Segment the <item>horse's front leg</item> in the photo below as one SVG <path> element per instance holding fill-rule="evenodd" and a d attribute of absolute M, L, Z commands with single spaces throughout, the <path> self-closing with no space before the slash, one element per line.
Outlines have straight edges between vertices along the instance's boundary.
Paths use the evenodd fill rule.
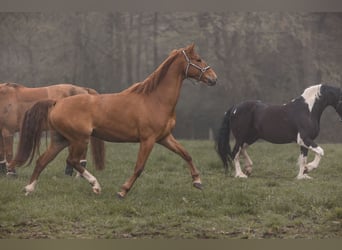
<path fill-rule="evenodd" d="M 318 146 L 319 147 L 314 148 L 310 148 L 315 154 L 314 160 L 306 165 L 306 171 L 309 172 L 318 167 L 319 164 L 321 159 L 324 154 L 324 152 L 322 148 Z"/>
<path fill-rule="evenodd" d="M 297 179 L 311 179 L 311 177 L 306 174 L 306 167 L 308 151 L 308 148 L 302 146 L 301 145 L 300 150 L 301 151 L 298 160 L 299 172 L 297 176 Z"/>
<path fill-rule="evenodd" d="M 164 146 L 173 152 L 181 156 L 188 164 L 190 172 L 193 182 L 193 186 L 199 189 L 202 189 L 202 185 L 199 172 L 195 165 L 193 163 L 192 158 L 190 155 L 180 143 L 170 134 L 169 136 L 158 142 L 160 144 Z"/>
<path fill-rule="evenodd" d="M 298 139 L 297 141 L 300 146 L 302 151 L 302 148 L 306 148 L 306 154 L 307 156 L 307 150 L 309 149 L 315 153 L 315 157 L 313 161 L 308 164 L 306 164 L 306 156 L 305 157 L 305 162 L 301 165 L 300 166 L 299 175 L 298 173 L 297 179 L 310 179 L 312 178 L 305 173 L 309 172 L 315 168 L 317 168 L 321 159 L 324 154 L 324 150 L 319 146 L 312 140 L 309 138 L 301 138 L 300 134 L 298 134 Z"/>
<path fill-rule="evenodd" d="M 0 141 L 1 147 L 1 155 L 0 170 L 1 173 L 5 174 L 7 173 L 8 163 L 12 160 L 13 156 L 13 133 L 6 129 L 3 129 L 1 135 L 1 143 Z M 11 173 L 14 175 L 15 175 L 15 169 L 13 169 Z"/>
<path fill-rule="evenodd" d="M 126 181 L 122 186 L 120 192 L 117 193 L 118 198 L 124 198 L 129 191 L 130 190 L 137 179 L 141 174 L 143 171 L 147 160 L 149 155 L 153 148 L 153 146 L 155 142 L 152 138 L 148 140 L 142 141 L 140 144 L 140 150 L 139 148 L 138 158 L 135 167 L 133 175 L 129 178 Z"/>

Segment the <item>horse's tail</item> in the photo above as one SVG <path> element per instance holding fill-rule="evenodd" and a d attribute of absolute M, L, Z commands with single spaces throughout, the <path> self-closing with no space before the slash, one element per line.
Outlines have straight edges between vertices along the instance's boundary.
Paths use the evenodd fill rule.
<path fill-rule="evenodd" d="M 218 134 L 216 138 L 216 150 L 222 161 L 225 169 L 228 170 L 228 163 L 231 163 L 232 157 L 232 153 L 230 145 L 230 133 L 231 129 L 230 127 L 230 123 L 231 113 L 233 108 L 232 106 L 225 114 L 220 128 Z"/>
<path fill-rule="evenodd" d="M 93 159 L 95 165 L 95 169 L 98 170 L 103 170 L 105 167 L 105 150 L 104 141 L 92 136 L 91 136 L 90 140 Z"/>
<path fill-rule="evenodd" d="M 42 133 L 48 126 L 48 116 L 50 108 L 55 105 L 56 101 L 54 100 L 42 100 L 44 101 L 39 101 L 35 104 L 30 109 L 26 111 L 21 125 L 19 142 L 17 152 L 11 164 L 11 165 L 20 166 L 24 165 L 29 158 L 28 166 L 32 161 L 37 151 L 39 153 L 40 144 Z"/>

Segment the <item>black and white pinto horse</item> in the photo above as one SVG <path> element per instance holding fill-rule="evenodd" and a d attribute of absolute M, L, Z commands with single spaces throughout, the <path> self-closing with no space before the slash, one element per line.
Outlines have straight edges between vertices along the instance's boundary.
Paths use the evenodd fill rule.
<path fill-rule="evenodd" d="M 313 141 L 318 136 L 320 128 L 320 120 L 322 113 L 327 106 L 333 106 L 342 120 L 342 99 L 341 90 L 336 87 L 321 84 L 306 88 L 301 96 L 283 105 L 270 105 L 257 101 L 246 101 L 232 107 L 226 112 L 218 135 L 216 139 L 216 149 L 223 162 L 225 168 L 228 169 L 228 164 L 233 160 L 235 167 L 235 177 L 247 178 L 251 173 L 253 164 L 247 153 L 246 148 L 258 140 L 262 139 L 272 143 L 281 144 L 295 142 L 299 144 L 300 148 L 300 155 L 298 160 L 299 172 L 296 179 L 312 179 L 307 173 L 318 167 L 320 161 L 325 151 Z M 307 163 L 308 149 L 316 153 L 313 162 Z M 230 130 L 235 138 L 235 145 L 232 151 L 229 144 L 230 134 Z M 245 159 L 245 171 L 242 172 L 239 159 L 241 154 Z"/>

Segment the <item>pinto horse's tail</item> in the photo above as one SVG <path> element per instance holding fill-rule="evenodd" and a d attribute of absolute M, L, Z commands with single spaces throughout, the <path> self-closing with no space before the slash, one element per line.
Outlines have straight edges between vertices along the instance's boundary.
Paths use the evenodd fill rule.
<path fill-rule="evenodd" d="M 21 125 L 19 142 L 17 151 L 16 155 L 10 165 L 19 167 L 25 164 L 29 158 L 28 166 L 32 161 L 36 152 L 39 152 L 40 143 L 42 134 L 44 130 L 48 129 L 48 115 L 50 108 L 54 106 L 56 102 L 55 100 L 42 100 L 44 101 L 39 101 L 33 105 L 31 109 L 27 110 L 25 114 Z"/>
<path fill-rule="evenodd" d="M 231 129 L 230 127 L 230 123 L 231 113 L 233 108 L 232 106 L 225 114 L 220 128 L 218 134 L 216 138 L 216 142 L 215 148 L 223 163 L 224 167 L 227 172 L 228 168 L 228 163 L 231 163 L 232 157 L 232 153 L 230 145 L 230 133 Z"/>

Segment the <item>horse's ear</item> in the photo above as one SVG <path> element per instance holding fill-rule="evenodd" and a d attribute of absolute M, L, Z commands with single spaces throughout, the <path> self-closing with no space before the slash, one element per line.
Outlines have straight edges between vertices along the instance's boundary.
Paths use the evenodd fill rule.
<path fill-rule="evenodd" d="M 187 46 L 186 50 L 190 55 L 194 50 L 195 44 L 193 43 L 191 44 L 188 46 Z"/>

